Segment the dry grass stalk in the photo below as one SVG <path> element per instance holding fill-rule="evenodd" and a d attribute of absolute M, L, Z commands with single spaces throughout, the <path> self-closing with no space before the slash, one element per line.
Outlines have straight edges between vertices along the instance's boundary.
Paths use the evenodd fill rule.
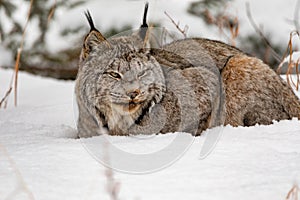
<path fill-rule="evenodd" d="M 180 22 L 176 23 L 175 22 L 169 14 L 165 11 L 164 13 L 171 21 L 179 31 L 184 37 L 185 38 L 187 38 L 187 32 L 189 27 L 186 25 L 185 25 L 183 29 L 181 28 L 180 27 Z"/>
<path fill-rule="evenodd" d="M 5 106 L 4 106 L 6 109 L 7 101 L 7 100 L 13 89 L 14 88 L 14 105 L 17 106 L 17 92 L 18 80 L 18 76 L 20 61 L 21 55 L 23 48 L 25 39 L 25 35 L 26 31 L 28 25 L 32 7 L 33 3 L 33 0 L 30 1 L 30 3 L 27 18 L 23 31 L 20 46 L 17 51 L 17 57 L 15 63 L 14 69 L 15 69 L 13 76 L 10 83 L 9 88 L 0 102 L 0 109 L 3 103 L 4 103 Z M 14 83 L 14 86 L 13 85 Z"/>
<path fill-rule="evenodd" d="M 227 14 L 228 4 L 227 2 L 226 5 L 223 11 L 214 16 L 208 9 L 205 10 L 203 14 L 205 22 L 210 25 L 214 25 L 218 27 L 220 34 L 224 36 L 229 42 L 232 46 L 236 46 L 236 40 L 239 34 L 239 25 L 240 25 L 238 17 Z M 230 35 L 227 34 L 225 30 L 229 30 Z"/>
<path fill-rule="evenodd" d="M 248 3 L 246 4 L 247 10 L 247 15 L 250 22 L 252 26 L 253 26 L 255 30 L 266 44 L 271 52 L 273 57 L 280 63 L 278 67 L 277 71 L 279 74 L 283 65 L 286 61 L 285 57 L 289 54 L 288 68 L 286 74 L 287 83 L 292 87 L 293 86 L 298 90 L 299 90 L 300 82 L 300 78 L 299 69 L 300 59 L 295 60 L 294 61 L 292 57 L 293 53 L 293 46 L 292 39 L 294 35 L 298 35 L 299 38 L 300 36 L 298 31 L 294 31 L 290 33 L 290 37 L 287 49 L 283 56 L 278 55 L 268 40 L 264 35 L 263 33 L 253 20 L 252 15 L 250 9 L 250 4 Z M 297 79 L 296 83 L 292 77 L 293 69 L 294 68 L 295 68 Z"/>
<path fill-rule="evenodd" d="M 2 108 L 2 104 L 4 103 L 4 108 L 6 108 L 7 104 L 7 100 L 12 90 L 12 87 L 9 87 L 8 91 L 6 92 L 4 96 L 1 100 L 0 103 L 0 108 Z"/>
<path fill-rule="evenodd" d="M 106 140 L 105 140 L 103 149 L 104 151 L 104 157 L 105 161 L 107 164 L 105 171 L 105 175 L 107 183 L 106 186 L 106 190 L 111 200 L 117 200 L 119 199 L 118 194 L 119 196 L 120 187 L 120 183 L 115 180 L 114 175 L 113 169 L 110 166 L 110 159 L 109 146 L 109 142 Z M 100 129 L 99 132 L 108 136 L 107 133 L 106 129 Z"/>
<path fill-rule="evenodd" d="M 10 81 L 9 88 L 2 99 L 0 101 L 0 109 L 1 109 L 3 104 L 4 104 L 3 108 L 6 108 L 7 107 L 7 103 L 9 96 L 12 91 L 13 87 L 12 89 L 14 75 L 13 73 L 11 80 Z"/>
<path fill-rule="evenodd" d="M 254 21 L 251 13 L 250 4 L 248 1 L 246 4 L 247 16 L 251 24 L 254 29 L 259 35 L 265 43 L 269 48 L 271 51 L 273 57 L 279 62 L 281 62 L 281 57 L 274 49 L 269 41 L 265 36 L 261 30 L 256 24 Z"/>
<path fill-rule="evenodd" d="M 237 17 L 234 17 L 234 18 L 224 14 L 224 15 L 216 17 L 215 25 L 219 28 L 220 33 L 226 37 L 230 42 L 230 43 L 232 46 L 236 46 L 236 40 L 239 34 L 239 21 Z M 230 36 L 227 35 L 224 30 L 225 28 L 225 27 L 229 29 L 230 33 Z"/>
<path fill-rule="evenodd" d="M 298 194 L 300 191 L 299 187 L 296 185 L 294 185 L 290 191 L 288 193 L 286 197 L 286 200 L 298 200 Z"/>
<path fill-rule="evenodd" d="M 287 66 L 286 76 L 287 82 L 292 88 L 292 86 L 296 88 L 296 90 L 299 90 L 300 82 L 300 74 L 299 70 L 300 58 L 299 58 L 295 60 L 293 58 L 294 49 L 293 51 L 293 42 L 292 40 L 295 35 L 300 39 L 300 35 L 298 31 L 292 31 L 290 34 L 289 42 L 288 43 L 287 48 L 280 63 L 278 67 L 277 72 L 280 73 L 284 63 L 288 62 L 288 67 Z M 293 71 L 294 67 L 295 68 L 297 80 L 295 82 L 292 77 Z M 287 55 L 289 55 L 289 57 L 288 61 L 286 59 Z"/>
<path fill-rule="evenodd" d="M 5 157 L 6 157 L 11 167 L 11 168 L 14 172 L 16 176 L 18 184 L 17 183 L 16 187 L 9 195 L 6 199 L 15 199 L 16 195 L 21 192 L 26 194 L 29 200 L 33 200 L 35 199 L 32 193 L 28 188 L 20 172 L 16 166 L 16 164 L 13 160 L 9 155 L 5 148 L 5 147 L 0 144 L 0 152 L 2 152 L 4 156 Z"/>
<path fill-rule="evenodd" d="M 231 36 L 231 45 L 236 46 L 236 41 L 235 43 L 237 36 L 238 38 L 239 32 L 239 21 L 237 17 L 235 17 L 233 21 L 229 20 L 227 22 L 230 30 Z"/>
<path fill-rule="evenodd" d="M 109 195 L 111 200 L 117 200 L 119 199 L 118 195 L 120 190 L 120 183 L 115 181 L 114 176 L 113 170 L 112 169 L 108 167 L 105 172 L 105 174 L 107 181 L 107 191 Z"/>
<path fill-rule="evenodd" d="M 49 23 L 50 22 L 54 15 L 55 9 L 56 11 L 57 0 L 54 0 L 54 3 L 50 9 L 47 20 L 48 25 Z"/>
<path fill-rule="evenodd" d="M 15 74 L 14 79 L 14 105 L 17 106 L 17 94 L 18 78 L 19 66 L 20 60 L 22 49 L 23 48 L 19 48 L 17 52 L 17 56 L 14 69 L 15 69 L 14 76 Z"/>
<path fill-rule="evenodd" d="M 15 64 L 15 69 L 14 86 L 14 105 L 17 106 L 17 94 L 18 78 L 18 74 L 20 61 L 21 55 L 23 49 L 25 38 L 25 36 L 26 32 L 30 17 L 31 13 L 32 6 L 33 4 L 33 0 L 31 0 L 27 16 L 26 22 L 24 27 L 21 41 L 20 46 L 17 52 L 17 58 Z"/>

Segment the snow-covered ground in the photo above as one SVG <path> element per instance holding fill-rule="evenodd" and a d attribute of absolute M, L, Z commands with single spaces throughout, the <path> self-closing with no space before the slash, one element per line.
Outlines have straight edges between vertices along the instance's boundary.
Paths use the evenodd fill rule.
<path fill-rule="evenodd" d="M 60 199 L 81 200 L 111 199 L 107 188 L 115 186 L 118 190 L 117 194 L 122 200 L 137 199 L 145 200 L 160 199 L 206 199 L 210 200 L 225 199 L 268 199 L 283 200 L 292 186 L 300 182 L 300 121 L 296 120 L 276 122 L 268 126 L 242 127 L 234 128 L 230 126 L 223 127 L 221 137 L 210 155 L 203 159 L 199 159 L 201 150 L 208 136 L 215 133 L 216 129 L 208 130 L 200 137 L 195 138 L 183 133 L 173 133 L 142 138 L 126 137 L 107 137 L 110 144 L 132 155 L 151 155 L 169 145 L 177 139 L 181 138 L 191 142 L 176 157 L 170 152 L 152 160 L 157 161 L 169 161 L 172 155 L 171 161 L 163 165 L 161 169 L 151 173 L 134 174 L 117 171 L 112 171 L 116 183 L 111 185 L 108 178 L 108 170 L 97 159 L 96 150 L 90 145 L 98 141 L 100 137 L 85 139 L 75 139 L 76 135 L 73 99 L 74 81 L 59 81 L 20 73 L 19 77 L 18 108 L 13 108 L 13 95 L 11 95 L 7 110 L 0 109 L 0 199 L 19 200 L 56 200 Z M 64 49 L 74 42 L 71 37 L 67 40 L 59 37 L 60 28 L 70 28 L 80 25 L 87 25 L 82 13 L 87 9 L 90 9 L 100 30 L 107 30 L 113 24 L 119 27 L 125 24 L 131 24 L 136 28 L 140 25 L 143 1 L 102 1 L 91 0 L 88 4 L 68 11 L 57 10 L 57 20 L 51 23 L 51 29 L 47 37 L 47 47 L 52 52 Z M 250 2 L 253 16 L 258 24 L 264 24 L 264 29 L 272 33 L 276 41 L 287 43 L 290 33 L 294 28 L 290 22 L 293 18 L 296 0 L 275 0 L 261 1 L 255 0 Z M 170 0 L 166 1 L 154 0 L 150 2 L 149 21 L 158 21 L 171 30 L 177 30 L 163 12 L 167 11 L 176 21 L 180 20 L 182 25 L 189 25 L 189 35 L 221 39 L 217 29 L 206 29 L 203 23 L 195 17 L 185 14 L 189 1 Z M 238 15 L 241 21 L 241 35 L 253 30 L 246 17 L 245 1 L 236 0 L 231 10 Z M 7 89 L 13 72 L 0 69 L 0 97 L 2 98 Z M 12 55 L 0 46 L 0 64 L 13 63 Z M 16 17 L 25 22 L 26 4 L 20 4 L 20 12 L 16 12 Z M 127 157 L 121 157 L 122 164 L 133 168 L 141 163 L 137 162 L 126 163 Z M 34 37 L 36 24 L 34 20 L 29 26 L 30 37 Z M 28 37 L 24 48 L 30 48 L 31 41 Z M 107 152 L 107 146 L 99 146 L 98 150 Z M 143 163 L 142 167 L 149 167 L 152 163 Z M 300 92 L 296 93 L 300 98 Z"/>
<path fill-rule="evenodd" d="M 117 193 L 120 199 L 166 199 L 209 199 L 213 200 L 222 199 L 266 199 L 283 200 L 293 184 L 300 182 L 300 121 L 296 120 L 276 122 L 272 125 L 267 126 L 243 127 L 234 128 L 229 126 L 223 127 L 222 136 L 210 155 L 203 159 L 199 159 L 200 152 L 206 137 L 215 130 L 207 130 L 203 136 L 195 138 L 183 133 L 173 133 L 144 138 L 122 137 L 108 137 L 109 141 L 118 148 L 133 154 L 148 155 L 165 147 L 173 141 L 174 137 L 183 136 L 192 142 L 183 155 L 171 164 L 153 173 L 136 174 L 113 171 L 115 183 L 108 182 L 108 170 L 95 157 L 87 147 L 88 141 L 96 141 L 98 137 L 86 139 L 75 139 L 76 133 L 73 109 L 73 92 L 74 82 L 58 81 L 52 79 L 42 78 L 20 72 L 19 79 L 19 105 L 16 109 L 12 105 L 12 97 L 8 109 L 0 111 L 0 199 L 27 200 L 55 200 L 59 199 L 82 200 L 111 199 L 107 188 L 112 186 L 119 188 Z M 0 70 L 0 94 L 3 95 L 13 71 Z M 169 160 L 168 154 L 163 154 L 158 160 Z M 134 166 L 141 163 L 134 162 L 126 164 Z M 103 146 L 99 146 L 99 151 L 104 151 Z"/>

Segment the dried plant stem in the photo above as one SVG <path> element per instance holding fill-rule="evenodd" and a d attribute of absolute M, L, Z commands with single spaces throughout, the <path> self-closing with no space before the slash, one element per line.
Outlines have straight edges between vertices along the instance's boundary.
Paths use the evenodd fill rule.
<path fill-rule="evenodd" d="M 297 80 L 297 83 L 294 83 L 293 79 L 290 76 L 292 72 L 292 70 L 295 66 L 296 67 L 297 77 L 298 81 L 299 79 L 298 67 L 299 65 L 299 59 L 295 62 L 292 57 L 293 53 L 293 44 L 292 39 L 294 35 L 300 36 L 298 31 L 294 31 L 290 33 L 290 38 L 288 46 L 289 48 L 289 53 L 290 53 L 288 69 L 286 74 L 288 81 L 290 81 L 296 88 L 298 90 L 299 83 Z"/>
<path fill-rule="evenodd" d="M 288 193 L 286 197 L 286 200 L 298 200 L 298 194 L 300 191 L 299 187 L 296 185 L 294 185 L 290 191 Z"/>
<path fill-rule="evenodd" d="M 15 71 L 14 76 L 15 74 L 14 81 L 14 105 L 17 106 L 17 93 L 18 77 L 19 66 L 21 54 L 22 49 L 20 48 L 18 49 L 17 58 L 15 64 Z"/>
<path fill-rule="evenodd" d="M 33 4 L 33 0 L 30 1 L 29 11 L 28 9 L 27 19 L 24 27 L 21 41 L 20 46 L 17 52 L 17 56 L 15 64 L 15 69 L 14 86 L 14 105 L 17 106 L 17 94 L 18 78 L 18 74 L 20 61 L 21 55 L 23 49 L 25 38 L 25 36 L 31 13 L 32 6 Z"/>
<path fill-rule="evenodd" d="M 286 61 L 285 57 L 289 54 L 288 66 L 287 70 L 286 75 L 287 82 L 289 86 L 293 85 L 298 91 L 300 84 L 300 75 L 299 70 L 298 68 L 300 63 L 300 59 L 296 60 L 297 61 L 293 60 L 293 44 L 292 40 L 295 35 L 297 35 L 299 38 L 300 40 L 300 33 L 297 31 L 292 31 L 290 34 L 289 42 L 288 43 L 287 48 L 280 63 L 278 67 L 277 71 L 279 74 L 283 65 Z M 291 78 L 292 70 L 295 67 L 297 79 L 296 84 L 294 81 L 292 77 Z"/>
<path fill-rule="evenodd" d="M 168 17 L 178 30 L 182 33 L 185 38 L 187 38 L 187 33 L 188 27 L 186 24 L 182 30 L 179 26 L 180 25 L 178 21 L 178 23 L 175 23 L 175 22 L 169 14 L 165 11 L 164 14 Z"/>
<path fill-rule="evenodd" d="M 53 18 L 57 3 L 57 0 L 54 0 L 54 3 L 50 10 L 48 16 L 47 21 L 48 25 L 51 20 Z"/>
<path fill-rule="evenodd" d="M 107 183 L 106 186 L 106 190 L 111 200 L 118 200 L 119 198 L 120 183 L 115 180 L 114 175 L 113 169 L 110 166 L 110 157 L 109 148 L 109 144 L 107 140 L 106 141 L 105 139 L 103 148 L 104 152 L 104 157 L 105 161 L 108 165 L 106 169 L 105 170 L 105 175 Z M 107 130 L 105 129 L 100 129 L 98 133 L 107 134 Z"/>
<path fill-rule="evenodd" d="M 12 90 L 12 86 L 11 88 L 10 86 L 4 97 L 1 99 L 0 104 L 0 108 L 1 108 L 3 103 L 5 103 L 4 108 L 6 107 L 6 101 Z"/>
<path fill-rule="evenodd" d="M 107 181 L 107 191 L 109 195 L 111 200 L 118 200 L 119 198 L 118 196 L 120 188 L 120 184 L 119 183 L 115 181 L 114 176 L 113 170 L 112 169 L 108 167 L 105 172 L 105 174 Z"/>
<path fill-rule="evenodd" d="M 231 36 L 230 41 L 230 42 L 232 46 L 236 46 L 236 38 L 238 37 L 239 33 L 239 21 L 237 17 L 235 17 L 233 22 L 230 22 L 228 19 L 228 24 L 230 31 Z"/>
<path fill-rule="evenodd" d="M 14 73 L 13 74 L 10 81 L 9 88 L 2 99 L 0 101 L 0 108 L 2 108 L 2 104 L 4 104 L 4 107 L 5 109 L 7 105 L 7 101 L 10 94 L 11 93 L 13 88 L 12 87 L 13 83 Z"/>
<path fill-rule="evenodd" d="M 274 58 L 279 62 L 281 62 L 281 56 L 279 55 L 278 54 L 274 49 L 269 41 L 264 35 L 262 31 L 260 29 L 256 24 L 253 19 L 250 8 L 250 5 L 248 1 L 246 4 L 247 14 L 247 16 L 251 24 L 255 30 L 260 36 L 265 43 L 270 49 Z"/>

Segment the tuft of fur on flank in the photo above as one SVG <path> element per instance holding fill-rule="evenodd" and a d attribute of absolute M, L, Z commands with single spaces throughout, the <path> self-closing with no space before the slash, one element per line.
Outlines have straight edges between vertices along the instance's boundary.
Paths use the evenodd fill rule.
<path fill-rule="evenodd" d="M 300 120 L 300 102 L 292 90 L 283 79 L 272 70 L 272 69 L 257 58 L 244 55 L 236 55 L 229 59 L 222 72 L 222 78 L 224 83 L 224 87 L 226 95 L 226 119 L 225 123 L 235 126 L 251 126 L 257 124 L 271 124 L 273 120 L 291 119 L 291 118 L 296 117 Z"/>

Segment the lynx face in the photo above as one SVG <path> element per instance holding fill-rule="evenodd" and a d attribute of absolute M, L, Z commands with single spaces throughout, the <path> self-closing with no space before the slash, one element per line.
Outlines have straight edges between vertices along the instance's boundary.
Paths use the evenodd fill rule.
<path fill-rule="evenodd" d="M 164 92 L 164 80 L 162 72 L 160 67 L 154 58 L 148 55 L 144 52 L 140 51 L 141 52 L 131 52 L 126 55 L 124 55 L 120 58 L 114 58 L 108 67 L 103 73 L 103 76 L 101 82 L 106 83 L 109 87 L 106 94 L 111 104 L 111 108 L 116 111 L 121 115 L 131 115 L 135 113 L 147 104 L 152 101 L 154 103 L 158 103 L 162 97 L 162 93 Z"/>
<path fill-rule="evenodd" d="M 140 119 L 143 114 L 147 113 L 152 106 L 160 102 L 166 90 L 164 75 L 160 65 L 152 55 L 146 50 L 142 48 L 142 41 L 137 39 L 133 36 L 114 38 L 108 41 L 109 45 L 104 41 L 91 49 L 87 58 L 81 64 L 81 72 L 85 75 L 83 84 L 86 84 L 81 88 L 89 88 L 81 92 L 86 100 L 87 98 L 86 107 L 97 108 L 98 115 L 102 115 L 106 119 L 102 119 L 102 123 L 107 124 L 109 131 L 113 131 L 113 134 L 126 134 L 127 130 Z"/>

